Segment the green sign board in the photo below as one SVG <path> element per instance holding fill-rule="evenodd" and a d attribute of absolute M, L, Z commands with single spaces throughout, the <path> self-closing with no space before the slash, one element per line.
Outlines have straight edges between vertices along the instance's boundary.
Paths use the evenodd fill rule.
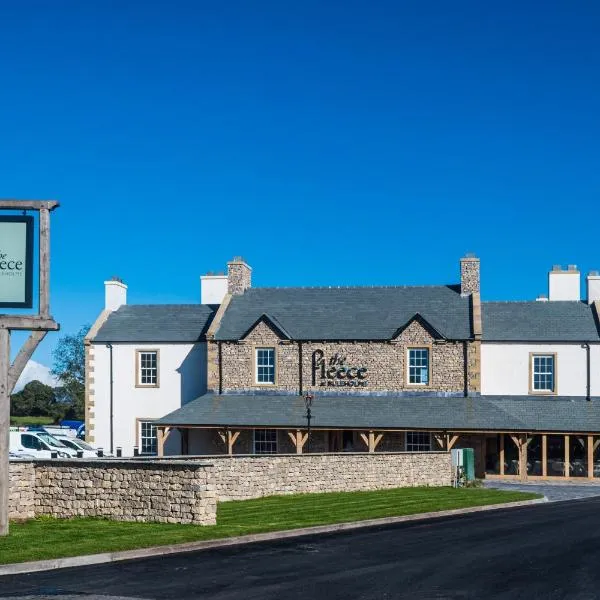
<path fill-rule="evenodd" d="M 0 216 L 0 308 L 32 308 L 33 266 L 33 217 L 29 216 Z"/>

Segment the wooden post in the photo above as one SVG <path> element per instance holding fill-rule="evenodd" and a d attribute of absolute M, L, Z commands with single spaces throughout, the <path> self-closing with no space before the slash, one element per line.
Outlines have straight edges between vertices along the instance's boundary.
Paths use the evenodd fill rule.
<path fill-rule="evenodd" d="M 40 210 L 39 221 L 39 266 L 40 270 L 39 285 L 39 312 L 41 317 L 45 318 L 49 318 L 49 286 L 50 264 L 50 225 L 49 221 L 50 217 L 48 208 L 43 208 Z"/>
<path fill-rule="evenodd" d="M 308 433 L 303 434 L 301 430 L 298 429 L 294 431 L 287 431 L 288 435 L 290 438 L 296 449 L 296 454 L 303 454 L 303 448 L 308 438 Z"/>
<path fill-rule="evenodd" d="M 157 456 L 159 457 L 163 457 L 164 455 L 164 428 L 160 427 L 156 427 L 157 443 Z"/>
<path fill-rule="evenodd" d="M 232 432 L 232 431 L 228 429 L 224 432 L 218 431 L 221 440 L 227 445 L 227 452 L 230 456 L 233 454 L 233 447 L 241 432 L 239 431 Z"/>
<path fill-rule="evenodd" d="M 505 434 L 501 432 L 500 437 L 500 447 L 499 451 L 500 461 L 500 465 L 499 474 L 504 477 L 505 471 L 505 467 L 504 469 L 505 461 Z"/>
<path fill-rule="evenodd" d="M 587 439 L 587 475 L 589 479 L 594 479 L 594 457 L 593 436 L 588 434 Z"/>
<path fill-rule="evenodd" d="M 564 439 L 564 458 L 565 458 L 564 462 L 565 466 L 564 471 L 564 476 L 569 478 L 570 474 L 570 436 L 565 434 Z"/>
<path fill-rule="evenodd" d="M 50 242 L 50 212 L 60 205 L 57 201 L 0 200 L 0 210 L 31 210 L 39 212 L 39 229 L 38 236 L 39 258 L 39 307 L 37 315 L 0 314 L 0 536 L 7 536 L 9 531 L 8 512 L 10 396 L 21 373 L 47 332 L 59 330 L 59 325 L 50 316 L 49 288 Z M 10 334 L 11 330 L 28 330 L 32 332 L 11 366 L 10 359 Z M 33 270 L 33 264 L 27 267 Z"/>
<path fill-rule="evenodd" d="M 456 442 L 459 438 L 459 434 L 455 434 L 451 438 L 449 434 L 447 437 L 447 450 L 450 451 L 453 447 Z"/>
<path fill-rule="evenodd" d="M 9 526 L 8 519 L 9 485 L 9 436 L 10 414 L 10 393 L 8 385 L 8 375 L 10 364 L 10 332 L 6 329 L 0 328 L 0 535 L 4 536 L 8 535 Z"/>
<path fill-rule="evenodd" d="M 542 475 L 543 477 L 547 477 L 547 435 L 545 434 L 543 435 L 542 436 Z"/>

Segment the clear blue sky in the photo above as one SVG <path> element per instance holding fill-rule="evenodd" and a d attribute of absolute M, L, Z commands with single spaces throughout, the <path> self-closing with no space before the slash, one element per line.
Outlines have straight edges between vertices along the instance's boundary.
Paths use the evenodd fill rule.
<path fill-rule="evenodd" d="M 546 291 L 546 272 L 553 263 L 577 263 L 583 271 L 600 267 L 598 228 L 600 177 L 600 5 L 596 2 L 372 2 L 339 1 L 263 2 L 23 0 L 3 3 L 0 25 L 0 197 L 60 199 L 62 206 L 53 215 L 52 311 L 67 333 L 94 319 L 103 306 L 103 280 L 117 274 L 128 284 L 131 303 L 199 301 L 199 274 L 223 268 L 232 255 L 242 255 L 252 264 L 255 285 L 437 284 L 458 281 L 458 258 L 468 250 L 482 257 L 483 299 L 528 299 Z M 48 365 L 57 335 L 51 335 L 33 358 Z"/>

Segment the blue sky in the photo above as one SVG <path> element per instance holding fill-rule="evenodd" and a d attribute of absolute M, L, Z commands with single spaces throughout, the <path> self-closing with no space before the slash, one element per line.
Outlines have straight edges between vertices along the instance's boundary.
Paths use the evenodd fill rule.
<path fill-rule="evenodd" d="M 458 281 L 458 257 L 472 251 L 482 258 L 483 299 L 528 299 L 547 291 L 546 272 L 553 263 L 577 263 L 583 271 L 600 267 L 597 237 L 600 182 L 600 4 L 591 2 L 504 2 L 261 2 L 26 0 L 0 3 L 0 197 L 60 199 L 62 206 L 53 215 L 52 311 L 67 333 L 94 319 L 103 306 L 103 280 L 115 274 L 126 280 L 130 303 L 199 301 L 199 276 L 209 270 L 220 270 L 233 255 L 243 255 L 253 267 L 254 285 L 438 284 Z M 33 358 L 48 365 L 57 334 L 49 336 Z"/>

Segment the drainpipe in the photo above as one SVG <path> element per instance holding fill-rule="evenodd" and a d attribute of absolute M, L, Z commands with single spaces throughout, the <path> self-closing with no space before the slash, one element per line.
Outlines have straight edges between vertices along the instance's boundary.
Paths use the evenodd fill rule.
<path fill-rule="evenodd" d="M 586 349 L 587 376 L 586 395 L 586 400 L 591 402 L 591 364 L 590 347 L 589 343 L 586 342 L 581 345 L 581 347 Z"/>
<path fill-rule="evenodd" d="M 113 424 L 114 420 L 113 403 L 114 390 L 113 369 L 113 345 L 107 342 L 106 346 L 109 350 L 110 358 L 110 419 L 110 451 L 113 455 L 113 445 L 114 429 Z"/>
<path fill-rule="evenodd" d="M 223 342 L 219 341 L 217 342 L 218 346 L 218 375 L 219 381 L 218 392 L 220 396 L 223 392 L 222 377 L 222 343 Z"/>

